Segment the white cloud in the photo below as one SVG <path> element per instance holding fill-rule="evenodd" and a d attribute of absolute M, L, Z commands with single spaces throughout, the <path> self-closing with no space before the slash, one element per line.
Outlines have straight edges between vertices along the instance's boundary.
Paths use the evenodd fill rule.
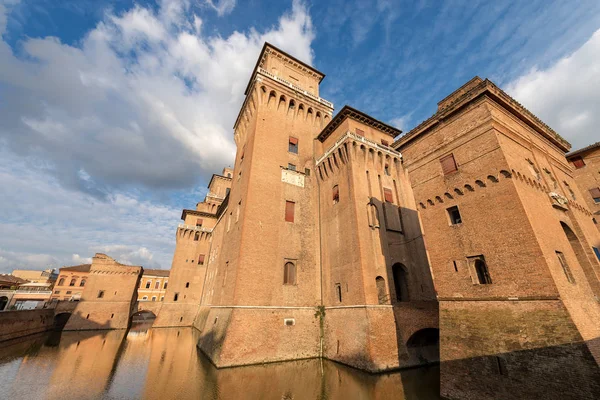
<path fill-rule="evenodd" d="M 29 158 L 23 159 L 0 148 L 0 187 L 11 189 L 0 191 L 0 206 L 3 211 L 0 215 L 0 272 L 8 272 L 16 268 L 30 268 L 39 269 L 87 263 L 96 252 L 105 253 L 121 262 L 152 268 L 170 268 L 175 242 L 175 231 L 182 210 L 148 201 L 141 200 L 132 194 L 119 192 L 110 194 L 106 200 L 99 200 L 88 194 L 63 188 L 56 179 L 43 170 L 43 164 L 36 166 L 36 160 Z"/>
<path fill-rule="evenodd" d="M 216 2 L 213 0 L 206 0 L 206 3 L 212 8 L 216 11 L 219 16 L 223 16 L 223 15 L 231 13 L 235 7 L 236 3 L 236 0 L 217 0 Z"/>
<path fill-rule="evenodd" d="M 571 55 L 561 59 L 552 66 L 544 70 L 536 68 L 507 85 L 507 92 L 560 134 L 573 145 L 573 150 L 582 147 L 599 140 L 598 129 L 600 125 L 600 62 L 600 30 L 597 30 L 588 41 Z"/>
<path fill-rule="evenodd" d="M 266 40 L 308 62 L 312 61 L 311 43 L 314 37 L 311 20 L 304 5 L 296 0 L 290 12 L 279 19 L 278 24 L 262 32 L 252 28 L 247 32 L 234 32 L 227 37 L 202 35 L 202 19 L 194 14 L 189 0 L 161 0 L 158 9 L 138 5 L 120 14 L 108 14 L 74 46 L 61 43 L 57 38 L 26 38 L 22 43 L 22 51 L 16 52 L 4 41 L 0 41 L 0 98 L 11 99 L 0 107 L 0 135 L 15 153 L 32 155 L 47 161 L 62 185 L 106 197 L 113 189 L 140 186 L 155 189 L 188 188 L 232 161 L 235 150 L 232 127 L 243 99 L 243 92 L 259 51 Z M 0 5 L 0 35 L 6 25 L 6 9 Z M 233 2 L 221 1 L 214 6 L 224 12 L 233 7 Z"/>
<path fill-rule="evenodd" d="M 393 118 L 390 122 L 391 125 L 399 129 L 404 132 L 408 129 L 410 121 L 411 121 L 412 113 L 409 113 L 396 118 Z"/>
<path fill-rule="evenodd" d="M 194 14 L 189 0 L 160 0 L 157 8 L 136 6 L 119 14 L 109 13 L 75 45 L 68 45 L 53 37 L 23 39 L 15 52 L 5 40 L 7 20 L 10 16 L 10 3 L 0 1 L 0 171 L 0 272 L 9 272 L 15 268 L 42 268 L 87 263 L 96 252 L 104 252 L 121 262 L 152 268 L 170 268 L 175 242 L 175 230 L 182 210 L 145 199 L 173 195 L 172 189 L 182 189 L 200 202 L 207 189 L 196 187 L 200 179 L 220 170 L 232 160 L 235 150 L 232 127 L 243 100 L 243 92 L 263 42 L 268 41 L 307 62 L 312 62 L 311 44 L 314 34 L 310 17 L 303 3 L 294 0 L 291 11 L 280 17 L 277 24 L 263 31 L 253 28 L 227 36 L 202 34 L 202 18 Z M 222 1 L 215 4 L 223 14 L 231 10 L 235 2 Z"/>

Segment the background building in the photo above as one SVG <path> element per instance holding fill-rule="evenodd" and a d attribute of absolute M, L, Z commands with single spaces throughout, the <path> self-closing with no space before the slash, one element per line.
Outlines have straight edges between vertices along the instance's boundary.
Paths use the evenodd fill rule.
<path fill-rule="evenodd" d="M 137 292 L 137 301 L 163 301 L 168 286 L 169 270 L 148 269 L 144 269 Z"/>
<path fill-rule="evenodd" d="M 58 276 L 54 268 L 50 268 L 42 271 L 36 270 L 13 270 L 12 275 L 28 281 L 32 283 L 54 283 Z"/>
<path fill-rule="evenodd" d="M 60 268 L 58 278 L 54 286 L 51 298 L 53 300 L 76 301 L 80 300 L 83 290 L 88 279 L 91 266 L 91 264 L 76 265 L 78 266 L 64 267 Z"/>
<path fill-rule="evenodd" d="M 581 201 L 585 203 L 589 209 L 594 215 L 594 222 L 600 230 L 600 141 L 591 145 L 567 154 L 567 158 L 573 169 L 573 176 L 577 184 L 581 191 L 582 197 Z M 600 253 L 596 248 L 596 253 L 600 259 Z M 573 197 L 573 193 L 569 191 L 569 194 Z"/>

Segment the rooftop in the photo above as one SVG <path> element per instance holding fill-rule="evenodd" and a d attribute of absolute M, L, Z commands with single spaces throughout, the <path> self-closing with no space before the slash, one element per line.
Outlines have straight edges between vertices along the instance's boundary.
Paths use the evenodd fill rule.
<path fill-rule="evenodd" d="M 10 274 L 0 274 L 0 282 L 7 283 L 13 283 L 19 285 L 27 282 L 26 280 L 15 276 Z"/>
<path fill-rule="evenodd" d="M 170 273 L 170 270 L 152 269 L 144 269 L 143 276 L 154 276 L 165 277 L 169 277 Z"/>
<path fill-rule="evenodd" d="M 438 110 L 429 118 L 421 123 L 406 134 L 398 139 L 392 146 L 396 149 L 411 141 L 418 136 L 432 128 L 442 121 L 460 110 L 475 100 L 483 96 L 486 96 L 502 106 L 542 136 L 547 139 L 561 150 L 566 152 L 570 149 L 571 145 L 556 132 L 518 102 L 488 79 L 483 80 L 476 76 L 438 103 Z"/>
<path fill-rule="evenodd" d="M 60 268 L 60 271 L 81 272 L 89 272 L 91 267 L 91 264 L 83 264 L 79 265 L 67 267 L 64 267 Z"/>
<path fill-rule="evenodd" d="M 583 148 L 573 151 L 567 154 L 566 155 L 567 158 L 571 158 L 571 157 L 583 154 L 587 152 L 595 149 L 600 148 L 600 142 L 596 142 Z"/>
<path fill-rule="evenodd" d="M 376 119 L 362 112 L 347 105 L 345 105 L 335 116 L 321 132 L 317 137 L 322 143 L 345 119 L 349 118 L 360 122 L 366 125 L 373 127 L 378 130 L 389 135 L 394 138 L 402 133 L 402 131 Z"/>
<path fill-rule="evenodd" d="M 259 67 L 263 67 L 266 59 L 266 54 L 274 54 L 282 58 L 286 59 L 300 68 L 305 70 L 309 72 L 313 75 L 319 78 L 320 83 L 325 76 L 325 74 L 319 71 L 313 67 L 300 60 L 267 42 L 265 42 L 261 51 L 246 88 L 244 94 L 247 95 L 252 82 L 256 74 Z"/>

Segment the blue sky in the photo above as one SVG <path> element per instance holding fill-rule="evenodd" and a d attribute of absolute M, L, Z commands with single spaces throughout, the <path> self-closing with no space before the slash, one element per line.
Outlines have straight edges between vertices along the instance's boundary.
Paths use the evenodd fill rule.
<path fill-rule="evenodd" d="M 265 39 L 311 64 L 327 75 L 321 86 L 321 96 L 333 102 L 337 110 L 347 103 L 406 131 L 434 113 L 437 102 L 475 75 L 492 79 L 569 140 L 577 148 L 599 139 L 596 128 L 600 123 L 600 25 L 600 2 L 596 1 L 463 1 L 302 1 L 168 0 L 146 1 L 112 0 L 0 0 L 0 186 L 0 273 L 18 268 L 68 265 L 89 260 L 95 251 L 105 252 L 125 262 L 169 269 L 181 207 L 192 208 L 203 198 L 210 175 L 231 163 L 235 150 L 231 129 L 243 98 L 243 90 Z"/>

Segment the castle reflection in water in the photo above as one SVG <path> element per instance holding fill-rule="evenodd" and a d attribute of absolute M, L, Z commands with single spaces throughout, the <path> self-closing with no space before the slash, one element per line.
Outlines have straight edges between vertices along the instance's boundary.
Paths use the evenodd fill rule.
<path fill-rule="evenodd" d="M 315 359 L 217 370 L 196 348 L 197 331 L 190 328 L 149 329 L 143 326 L 134 327 L 130 330 L 71 332 L 56 332 L 0 348 L 0 399 L 244 399 L 439 399 L 439 367 L 434 367 L 408 370 L 398 373 L 371 375 L 332 362 Z"/>

